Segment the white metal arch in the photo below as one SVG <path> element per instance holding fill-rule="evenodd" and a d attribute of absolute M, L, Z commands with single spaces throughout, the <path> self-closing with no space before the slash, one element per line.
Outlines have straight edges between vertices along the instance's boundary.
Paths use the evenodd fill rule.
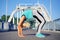
<path fill-rule="evenodd" d="M 37 6 L 31 6 L 29 7 L 33 10 L 38 10 L 41 14 L 44 13 L 44 15 L 43 15 L 45 19 L 47 22 L 51 21 L 51 18 L 49 16 L 47 11 L 43 6 L 39 5 Z M 13 17 L 14 14 L 18 11 L 25 9 L 26 9 L 30 6 L 17 6 L 15 10 L 12 12 L 10 17 L 8 21 L 9 23 Z"/>

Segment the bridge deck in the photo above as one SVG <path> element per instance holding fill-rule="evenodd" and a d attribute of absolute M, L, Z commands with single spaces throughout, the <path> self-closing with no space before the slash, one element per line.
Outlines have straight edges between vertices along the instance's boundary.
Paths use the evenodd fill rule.
<path fill-rule="evenodd" d="M 44 38 L 37 38 L 35 35 L 36 31 L 32 30 L 26 30 L 24 31 L 23 29 L 23 32 L 25 36 L 24 38 L 19 38 L 17 35 L 17 31 L 4 32 L 0 32 L 0 40 L 60 40 L 60 33 L 52 32 L 48 32 L 42 31 L 43 34 L 47 36 Z"/>

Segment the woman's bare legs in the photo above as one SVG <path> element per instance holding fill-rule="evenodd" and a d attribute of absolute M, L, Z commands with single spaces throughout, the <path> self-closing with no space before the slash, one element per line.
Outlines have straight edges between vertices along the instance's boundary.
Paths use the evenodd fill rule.
<path fill-rule="evenodd" d="M 21 16 L 23 17 L 21 18 L 19 23 L 18 24 L 18 36 L 20 37 L 24 37 L 23 33 L 22 33 L 23 21 L 25 20 L 25 16 Z"/>

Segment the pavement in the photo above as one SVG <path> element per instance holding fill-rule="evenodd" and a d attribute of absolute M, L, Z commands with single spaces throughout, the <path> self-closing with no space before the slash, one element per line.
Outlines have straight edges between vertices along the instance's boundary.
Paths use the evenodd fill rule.
<path fill-rule="evenodd" d="M 60 40 L 60 33 L 54 32 L 41 31 L 41 33 L 42 33 L 47 37 L 43 38 L 39 38 L 35 36 L 36 32 L 37 31 L 30 29 L 32 30 L 23 30 L 23 32 L 25 36 L 26 37 L 22 38 L 18 37 L 17 32 L 18 31 L 12 31 L 4 32 L 0 32 L 0 40 Z"/>

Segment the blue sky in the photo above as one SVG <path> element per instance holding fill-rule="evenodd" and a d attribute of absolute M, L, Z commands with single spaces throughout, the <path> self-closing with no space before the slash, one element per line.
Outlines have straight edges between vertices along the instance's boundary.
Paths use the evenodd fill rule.
<path fill-rule="evenodd" d="M 21 4 L 29 4 L 27 5 L 32 4 L 33 5 L 39 1 L 37 0 L 8 0 L 7 4 L 8 2 L 7 6 L 8 5 L 7 9 L 8 7 L 7 11 L 8 9 L 8 15 L 11 15 L 12 11 L 16 8 L 16 5 Z M 60 18 L 60 0 L 51 0 L 52 8 L 51 12 L 52 10 L 52 15 L 51 16 L 53 20 L 59 18 Z M 6 14 L 6 0 L 0 0 L 0 17 L 5 14 Z M 47 9 L 50 15 L 50 0 L 39 0 L 40 4 L 43 4 Z"/>

